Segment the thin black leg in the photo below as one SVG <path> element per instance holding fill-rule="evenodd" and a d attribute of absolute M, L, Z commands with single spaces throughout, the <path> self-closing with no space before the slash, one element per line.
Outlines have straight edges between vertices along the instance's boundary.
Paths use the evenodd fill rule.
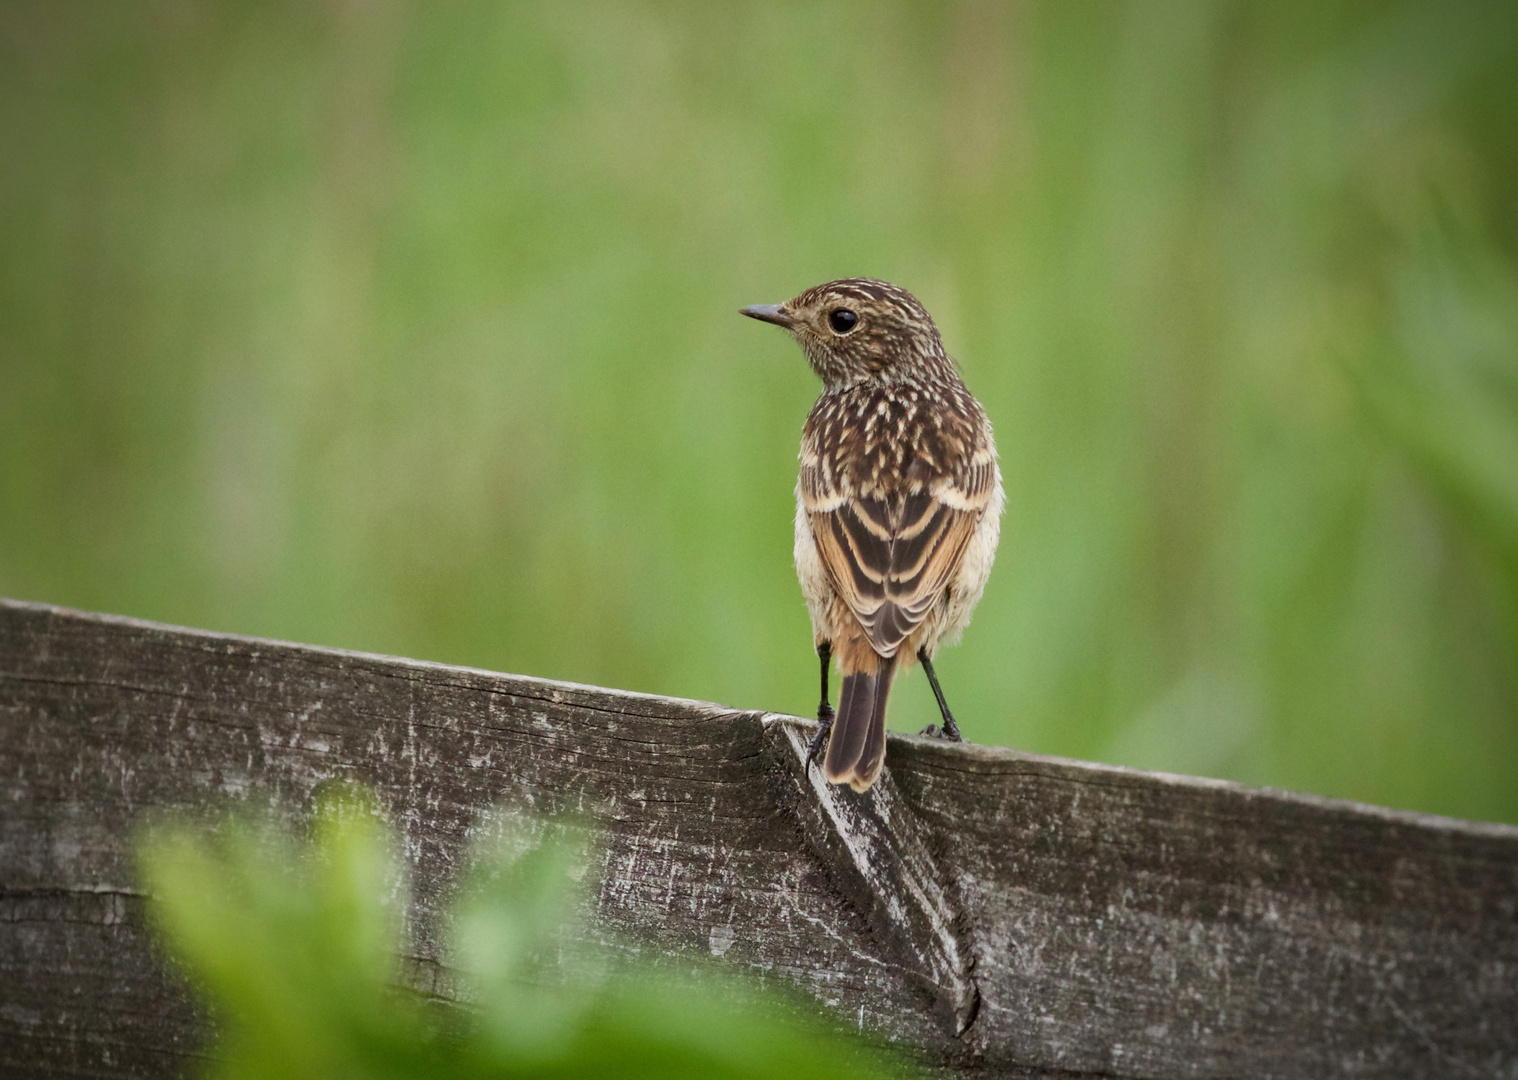
<path fill-rule="evenodd" d="M 808 770 L 819 751 L 825 743 L 835 719 L 835 714 L 830 704 L 828 691 L 831 650 L 830 642 L 824 641 L 817 647 L 820 660 L 820 680 L 821 684 L 820 701 L 818 712 L 818 730 L 809 744 L 806 765 Z"/>
<path fill-rule="evenodd" d="M 942 737 L 955 741 L 962 741 L 959 729 L 949 709 L 932 664 L 925 649 L 921 649 L 917 655 L 929 680 L 943 719 Z M 936 735 L 941 733 L 931 725 L 922 733 Z"/>

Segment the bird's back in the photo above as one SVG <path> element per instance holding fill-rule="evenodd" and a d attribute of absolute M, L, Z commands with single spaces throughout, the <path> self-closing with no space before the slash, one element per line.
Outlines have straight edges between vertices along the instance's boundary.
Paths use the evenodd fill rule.
<path fill-rule="evenodd" d="M 881 656 L 892 656 L 923 622 L 951 584 L 998 484 L 994 447 L 985 413 L 956 376 L 951 380 L 858 385 L 822 395 L 811 412 L 804 428 L 798 493 L 824 568 L 872 649 Z"/>

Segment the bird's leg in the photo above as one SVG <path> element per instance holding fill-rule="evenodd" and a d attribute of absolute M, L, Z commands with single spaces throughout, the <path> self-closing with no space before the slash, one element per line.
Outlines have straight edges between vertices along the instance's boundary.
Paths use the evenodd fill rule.
<path fill-rule="evenodd" d="M 806 766 L 808 770 L 819 751 L 825 743 L 835 719 L 835 714 L 829 702 L 828 684 L 831 653 L 830 641 L 823 641 L 818 646 L 818 653 L 820 660 L 820 676 L 821 686 L 820 703 L 818 711 L 818 729 L 808 747 Z"/>
<path fill-rule="evenodd" d="M 921 734 L 940 737 L 955 741 L 962 741 L 960 732 L 947 704 L 932 664 L 925 648 L 919 650 L 918 657 L 927 675 L 942 716 L 943 723 L 942 732 L 935 725 L 929 725 Z"/>

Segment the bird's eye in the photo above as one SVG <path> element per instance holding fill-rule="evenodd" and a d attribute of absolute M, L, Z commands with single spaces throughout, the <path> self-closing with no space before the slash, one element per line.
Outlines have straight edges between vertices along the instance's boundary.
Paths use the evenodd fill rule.
<path fill-rule="evenodd" d="M 843 335 L 849 333 L 858 324 L 858 317 L 854 312 L 847 309 L 840 308 L 832 311 L 828 317 L 829 325 L 836 334 Z"/>

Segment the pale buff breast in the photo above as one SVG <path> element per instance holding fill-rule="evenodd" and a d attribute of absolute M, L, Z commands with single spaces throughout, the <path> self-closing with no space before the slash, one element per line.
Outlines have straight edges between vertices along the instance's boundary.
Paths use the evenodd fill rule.
<path fill-rule="evenodd" d="M 835 593 L 829 581 L 812 535 L 810 522 L 803 503 L 799 481 L 796 492 L 796 512 L 794 526 L 794 558 L 799 581 L 807 606 L 814 634 L 814 641 L 818 644 L 834 635 L 829 631 L 828 614 L 834 603 Z"/>

